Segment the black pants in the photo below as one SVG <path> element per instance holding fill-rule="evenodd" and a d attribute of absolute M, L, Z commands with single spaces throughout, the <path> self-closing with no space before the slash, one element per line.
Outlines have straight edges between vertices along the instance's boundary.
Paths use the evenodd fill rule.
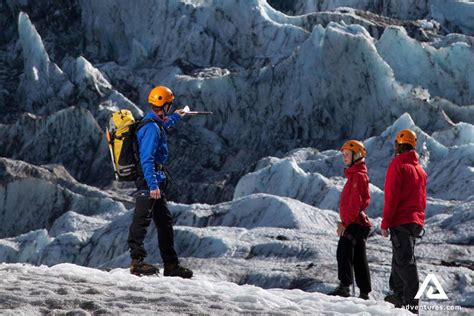
<path fill-rule="evenodd" d="M 415 241 L 422 231 L 422 226 L 413 223 L 411 224 L 406 224 L 390 229 L 390 232 L 392 244 L 392 268 L 389 281 L 390 289 L 398 296 L 403 299 L 404 303 L 409 304 L 411 303 L 418 304 L 414 298 L 419 288 L 419 281 L 415 256 Z"/>
<path fill-rule="evenodd" d="M 354 272 L 356 283 L 362 293 L 371 293 L 371 284 L 370 273 L 366 253 L 366 240 L 371 228 L 355 224 L 350 224 L 346 229 L 344 235 L 340 237 L 337 249 L 338 273 L 338 277 L 342 285 L 346 286 L 350 286 L 353 281 L 352 271 L 354 270 Z"/>
<path fill-rule="evenodd" d="M 147 253 L 144 247 L 144 240 L 146 236 L 148 226 L 153 218 L 157 231 L 158 243 L 162 259 L 164 264 L 173 263 L 179 263 L 178 257 L 174 247 L 174 239 L 173 222 L 171 214 L 168 208 L 166 198 L 162 190 L 162 198 L 157 200 L 146 197 L 138 197 L 136 200 L 136 205 L 131 225 L 129 231 L 128 241 L 130 253 L 132 259 L 142 259 L 146 257 Z"/>

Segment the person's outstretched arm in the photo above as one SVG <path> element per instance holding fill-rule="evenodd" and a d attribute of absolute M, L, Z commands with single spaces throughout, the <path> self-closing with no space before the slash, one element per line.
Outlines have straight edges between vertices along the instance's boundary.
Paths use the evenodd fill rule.
<path fill-rule="evenodd" d="M 180 111 L 182 112 L 182 110 L 176 110 L 174 113 L 167 117 L 166 121 L 164 121 L 163 126 L 166 129 L 168 129 L 175 125 L 178 121 L 179 122 L 184 114 L 180 114 Z"/>

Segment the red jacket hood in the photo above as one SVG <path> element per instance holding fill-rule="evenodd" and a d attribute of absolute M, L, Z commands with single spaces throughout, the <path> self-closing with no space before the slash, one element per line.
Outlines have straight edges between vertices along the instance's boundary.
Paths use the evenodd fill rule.
<path fill-rule="evenodd" d="M 344 172 L 345 175 L 348 179 L 352 174 L 357 173 L 362 173 L 367 174 L 368 172 L 367 166 L 366 166 L 365 162 L 358 162 L 356 163 L 350 167 L 345 169 Z"/>
<path fill-rule="evenodd" d="M 396 156 L 395 159 L 397 159 L 400 163 L 405 164 L 407 163 L 415 166 L 419 164 L 419 157 L 415 150 L 414 152 L 414 150 L 408 152 L 402 153 Z"/>

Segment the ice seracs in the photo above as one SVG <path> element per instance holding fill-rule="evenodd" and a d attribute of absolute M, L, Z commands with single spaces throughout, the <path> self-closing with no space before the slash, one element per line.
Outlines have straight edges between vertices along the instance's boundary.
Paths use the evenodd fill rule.
<path fill-rule="evenodd" d="M 294 0 L 290 2 L 283 0 L 269 0 L 268 2 L 277 9 L 292 15 L 301 15 L 316 12 L 332 11 L 338 8 L 348 7 L 376 13 L 381 15 L 404 20 L 414 20 L 424 18 L 429 16 L 432 3 L 443 2 L 436 0 L 418 0 L 412 1 L 382 0 L 364 0 L 360 1 L 346 0 Z"/>
<path fill-rule="evenodd" d="M 35 112 L 42 114 L 50 113 L 63 107 L 66 99 L 70 97 L 73 91 L 73 86 L 67 77 L 63 72 L 55 63 L 51 62 L 43 44 L 42 40 L 35 27 L 31 22 L 27 14 L 21 11 L 18 18 L 18 30 L 23 52 L 24 62 L 24 75 L 20 83 L 19 90 L 19 94 L 25 110 Z"/>
<path fill-rule="evenodd" d="M 474 52 L 471 45 L 463 42 L 457 42 L 441 47 L 435 48 L 428 43 L 421 43 L 408 36 L 405 28 L 394 26 L 389 26 L 384 32 L 382 36 L 376 44 L 377 50 L 382 57 L 390 66 L 393 70 L 396 78 L 399 82 L 421 86 L 429 91 L 431 96 L 439 96 L 461 105 L 469 105 L 474 103 L 474 81 L 472 63 L 460 63 L 459 60 L 470 60 L 474 59 Z"/>
<path fill-rule="evenodd" d="M 474 143 L 474 126 L 468 123 L 460 122 L 451 128 L 435 132 L 432 135 L 432 137 L 445 146 L 449 147 L 466 145 Z"/>
<path fill-rule="evenodd" d="M 279 24 L 272 18 L 287 19 L 284 15 L 274 10 L 264 0 L 253 0 L 241 2 L 232 2 L 217 0 L 210 2 L 195 2 L 191 5 L 178 1 L 150 3 L 138 7 L 124 1 L 118 6 L 110 2 L 81 1 L 82 15 L 82 22 L 87 40 L 86 50 L 105 59 L 112 58 L 122 64 L 130 63 L 135 66 L 145 56 L 150 56 L 146 62 L 165 65 L 181 59 L 203 68 L 213 66 L 243 66 L 247 67 L 265 62 L 267 58 L 274 62 L 290 55 L 294 48 L 303 42 L 307 36 L 306 32 L 289 24 Z M 167 39 L 163 40 L 162 34 L 167 34 Z M 273 41 L 267 39 L 272 37 Z"/>
<path fill-rule="evenodd" d="M 385 30 L 386 36 L 378 39 L 384 27 L 347 9 L 329 13 L 328 17 L 289 17 L 273 9 L 263 0 L 238 3 L 217 0 L 208 2 L 188 2 L 170 1 L 168 8 L 164 3 L 150 4 L 137 8 L 125 3 L 113 4 L 105 2 L 84 1 L 80 3 L 82 24 L 85 32 L 85 51 L 83 56 L 68 56 L 62 60 L 63 74 L 73 86 L 73 98 L 67 98 L 68 102 L 43 102 L 36 113 L 41 114 L 72 105 L 88 109 L 103 130 L 111 112 L 120 108 L 130 109 L 139 118 L 147 107 L 147 95 L 153 82 L 166 82 L 177 95 L 176 106 L 188 104 L 194 109 L 213 111 L 212 117 L 187 120 L 182 130 L 175 131 L 178 142 L 169 167 L 181 189 L 172 188 L 169 196 L 184 201 L 218 202 L 231 199 L 235 184 L 254 162 L 268 155 L 281 155 L 294 148 L 305 147 L 330 148 L 340 139 L 347 137 L 366 139 L 381 132 L 404 112 L 408 112 L 422 129 L 429 133 L 450 127 L 453 120 L 474 123 L 473 109 L 469 106 L 459 107 L 458 103 L 469 104 L 471 95 L 468 76 L 462 76 L 458 66 L 471 58 L 471 53 L 461 46 L 470 46 L 466 38 L 439 39 L 438 46 L 423 45 L 406 36 L 402 29 L 394 35 L 393 28 Z M 408 56 L 411 50 L 424 57 L 423 61 L 444 56 L 452 69 L 452 76 L 444 76 L 446 71 L 440 62 L 431 67 L 424 62 L 410 70 L 402 69 L 402 59 Z M 397 42 L 400 54 L 394 56 L 385 46 Z M 198 172 L 207 174 L 205 183 L 199 183 Z M 419 71 L 427 74 L 416 78 L 411 73 Z M 43 47 L 41 56 L 46 61 L 50 60 Z M 101 150 L 104 162 L 108 159 L 106 150 Z M 51 85 L 40 90 L 56 91 Z M 55 91 L 53 99 L 63 100 Z M 173 21 L 180 27 L 172 27 L 168 21 Z M 105 180 L 113 178 L 110 170 Z M 32 29 L 32 23 L 21 22 Z M 36 42 L 42 43 L 36 31 Z M 162 30 L 170 37 L 163 39 Z M 440 78 L 449 80 L 440 85 Z"/>

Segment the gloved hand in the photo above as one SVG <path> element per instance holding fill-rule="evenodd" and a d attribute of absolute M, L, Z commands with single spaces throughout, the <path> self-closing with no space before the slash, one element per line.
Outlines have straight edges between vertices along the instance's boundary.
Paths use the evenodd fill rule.
<path fill-rule="evenodd" d="M 176 113 L 180 115 L 182 117 L 186 115 L 186 112 L 182 109 L 178 109 L 173 113 Z"/>
<path fill-rule="evenodd" d="M 344 225 L 340 222 L 338 222 L 336 231 L 337 235 L 337 236 L 341 237 L 344 233 L 345 229 Z"/>

